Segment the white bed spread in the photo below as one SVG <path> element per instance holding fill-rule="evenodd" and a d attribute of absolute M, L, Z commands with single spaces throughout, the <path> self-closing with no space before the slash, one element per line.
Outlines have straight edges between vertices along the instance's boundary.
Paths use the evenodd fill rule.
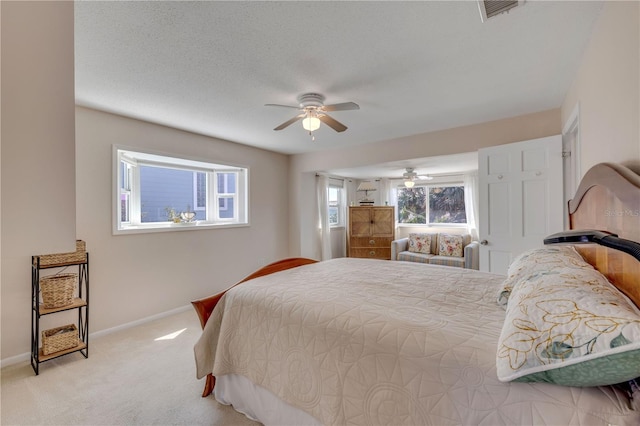
<path fill-rule="evenodd" d="M 313 416 L 325 425 L 473 425 L 528 424 L 567 425 L 589 424 L 640 425 L 640 413 L 631 409 L 626 395 L 612 387 L 590 388 L 570 388 L 547 384 L 500 383 L 496 374 L 496 349 L 505 313 L 496 302 L 498 288 L 504 277 L 461 268 L 364 259 L 342 258 L 291 269 L 243 283 L 228 292 L 215 309 L 195 349 L 198 376 L 239 374 Z"/>

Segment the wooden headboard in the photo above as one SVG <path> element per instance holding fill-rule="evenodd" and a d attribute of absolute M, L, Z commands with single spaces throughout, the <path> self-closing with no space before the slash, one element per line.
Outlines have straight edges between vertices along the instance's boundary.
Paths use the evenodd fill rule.
<path fill-rule="evenodd" d="M 570 229 L 575 230 L 586 229 L 607 231 L 615 234 L 624 239 L 640 242 L 640 176 L 624 166 L 611 163 L 601 163 L 592 167 L 584 176 L 574 197 L 569 203 Z M 575 245 L 580 254 L 640 307 L 640 261 L 627 253 L 595 244 Z"/>

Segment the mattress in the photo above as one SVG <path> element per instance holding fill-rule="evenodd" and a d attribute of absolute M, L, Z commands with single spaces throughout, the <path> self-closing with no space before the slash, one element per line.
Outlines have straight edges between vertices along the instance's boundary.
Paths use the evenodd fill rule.
<path fill-rule="evenodd" d="M 627 394 L 614 387 L 571 388 L 544 383 L 504 383 L 497 380 L 495 351 L 506 312 L 495 301 L 503 276 L 459 268 L 366 259 L 340 258 L 291 269 L 248 281 L 228 291 L 215 309 L 195 347 L 197 374 L 200 379 L 210 372 L 215 376 L 239 375 L 326 425 L 474 425 L 527 424 L 570 425 L 591 424 L 640 425 L 640 414 L 631 408 Z"/>

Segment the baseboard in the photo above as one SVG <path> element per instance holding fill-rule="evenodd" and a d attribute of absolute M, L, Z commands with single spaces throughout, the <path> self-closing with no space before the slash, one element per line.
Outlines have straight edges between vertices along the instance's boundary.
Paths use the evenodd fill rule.
<path fill-rule="evenodd" d="M 127 323 L 107 329 L 98 331 L 93 333 L 89 334 L 90 339 L 94 338 L 98 338 L 116 332 L 127 329 L 147 323 L 156 320 L 192 309 L 191 305 L 186 305 L 181 307 L 137 320 L 132 322 Z"/>
<path fill-rule="evenodd" d="M 95 339 L 123 330 L 138 326 L 159 319 L 186 311 L 191 309 L 191 305 L 187 305 L 167 311 L 124 324 L 107 329 L 98 331 L 93 333 L 89 333 L 89 340 Z M 26 352 L 15 356 L 0 360 L 0 368 L 2 368 L 23 362 L 30 362 L 30 352 Z"/>

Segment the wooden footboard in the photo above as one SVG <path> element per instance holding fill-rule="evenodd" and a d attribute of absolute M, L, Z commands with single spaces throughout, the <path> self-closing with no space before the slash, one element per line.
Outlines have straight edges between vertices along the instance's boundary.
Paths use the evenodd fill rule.
<path fill-rule="evenodd" d="M 262 276 L 308 264 L 316 263 L 316 260 L 305 258 L 288 258 L 267 265 L 253 273 L 231 287 L 219 293 L 202 299 L 196 300 L 191 302 L 200 320 L 201 327 L 204 328 L 213 310 L 222 297 L 229 289 L 234 287 L 249 280 Z M 215 377 L 210 374 L 206 376 L 206 381 L 202 396 L 205 397 L 212 393 L 215 383 Z"/>

